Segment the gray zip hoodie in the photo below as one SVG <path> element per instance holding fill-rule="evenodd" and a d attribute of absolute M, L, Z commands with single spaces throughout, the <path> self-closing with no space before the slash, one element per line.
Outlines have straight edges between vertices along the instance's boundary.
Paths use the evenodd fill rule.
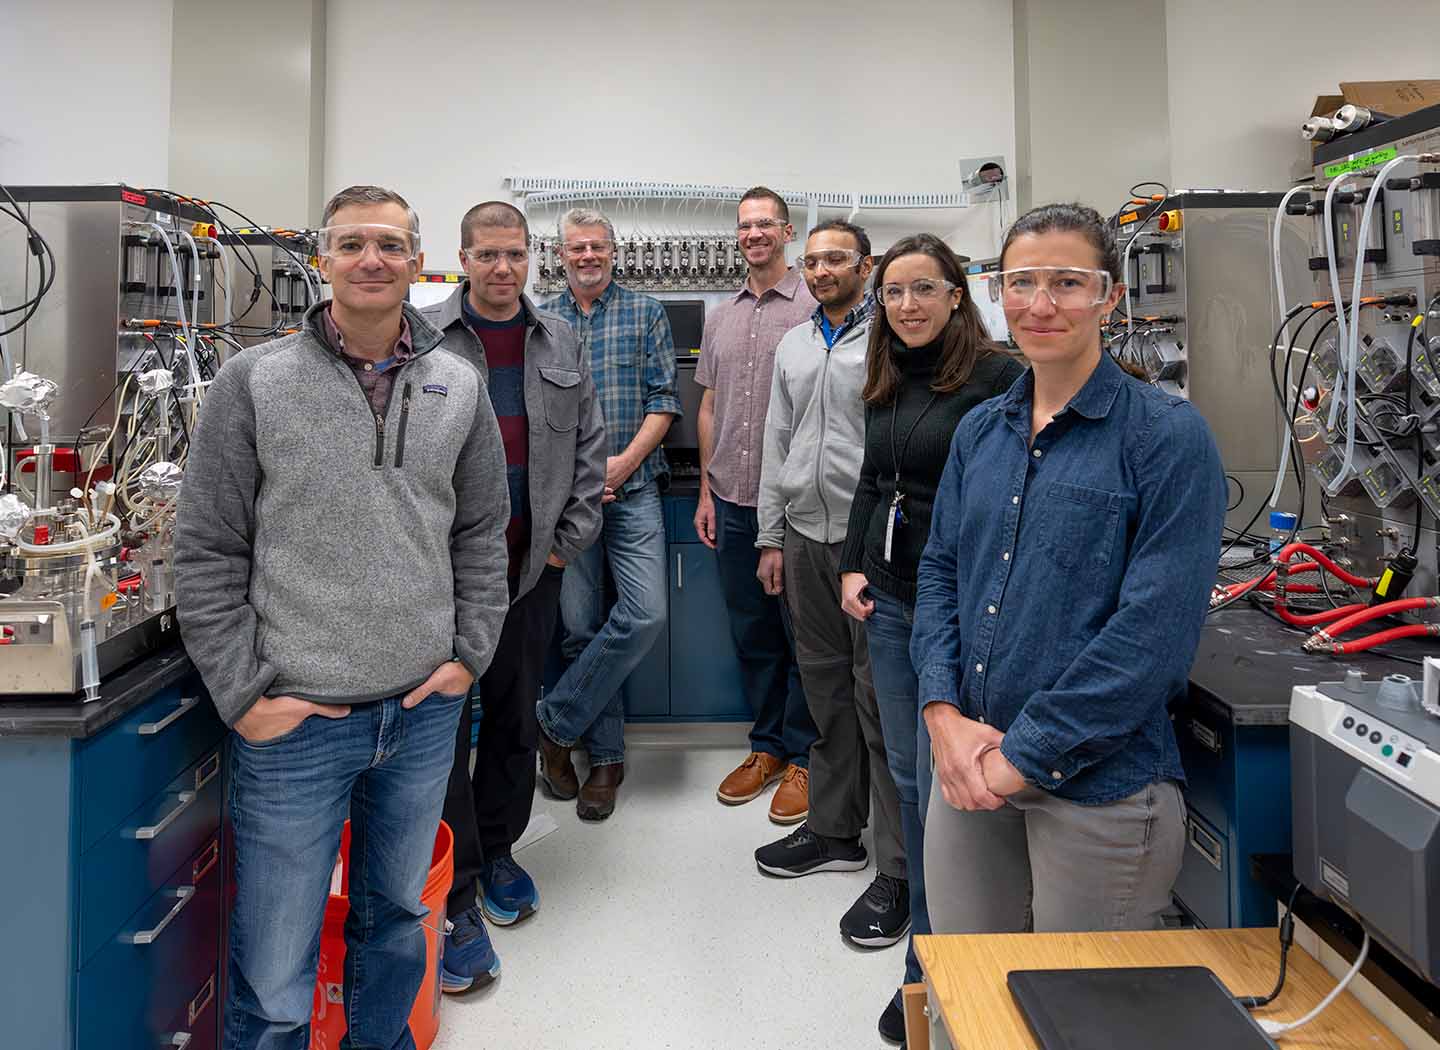
<path fill-rule="evenodd" d="M 386 414 L 377 420 L 352 370 L 326 345 L 321 304 L 307 312 L 302 332 L 248 349 L 227 362 L 211 386 L 191 442 L 178 508 L 175 557 L 181 634 L 224 722 L 231 726 L 263 695 L 289 695 L 324 703 L 355 705 L 410 691 L 454 656 L 477 678 L 489 667 L 508 605 L 506 531 L 509 512 L 503 445 L 483 380 L 471 364 L 440 348 L 441 334 L 406 304 L 415 357 L 400 366 Z"/>
<path fill-rule="evenodd" d="M 786 524 L 810 540 L 830 544 L 845 540 L 850 509 L 863 460 L 864 438 L 864 405 L 861 398 L 870 325 L 869 317 L 842 334 L 828 351 L 819 324 L 812 318 L 785 333 L 776 350 L 771 396 L 765 424 L 761 481 L 758 502 L 758 548 L 783 548 Z"/>

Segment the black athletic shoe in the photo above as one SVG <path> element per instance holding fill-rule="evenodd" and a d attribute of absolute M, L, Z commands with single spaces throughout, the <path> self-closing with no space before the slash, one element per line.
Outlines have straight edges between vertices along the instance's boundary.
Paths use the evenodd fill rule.
<path fill-rule="evenodd" d="M 906 1034 L 903 1011 L 898 994 L 889 1002 L 879 1018 L 878 1029 L 880 1036 L 888 1042 L 899 1044 L 901 1050 L 905 1050 Z"/>
<path fill-rule="evenodd" d="M 869 861 L 864 845 L 819 836 L 812 832 L 806 823 L 802 823 L 786 837 L 755 850 L 756 864 L 761 871 L 780 877 L 797 877 L 823 871 L 851 871 L 864 869 Z"/>
<path fill-rule="evenodd" d="M 840 931 L 845 939 L 859 946 L 873 948 L 889 947 L 905 936 L 910 927 L 910 905 L 908 884 L 905 880 L 878 873 L 872 883 L 840 920 Z"/>

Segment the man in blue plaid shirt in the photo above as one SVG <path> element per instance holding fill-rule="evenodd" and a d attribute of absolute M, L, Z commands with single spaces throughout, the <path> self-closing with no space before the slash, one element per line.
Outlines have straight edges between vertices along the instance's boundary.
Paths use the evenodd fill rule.
<path fill-rule="evenodd" d="M 623 682 L 647 655 L 664 629 L 667 605 L 666 544 L 659 487 L 668 477 L 668 466 L 659 444 L 682 409 L 676 394 L 674 345 L 668 319 L 659 301 L 613 283 L 615 239 L 612 223 L 600 212 L 576 207 L 561 217 L 559 231 L 568 289 L 542 305 L 570 322 L 590 355 L 591 373 L 604 416 L 608 450 L 601 538 L 566 568 L 561 595 L 561 612 L 566 630 L 565 654 L 573 660 L 558 683 L 538 704 L 542 784 L 554 798 L 578 798 L 577 813 L 581 819 L 600 821 L 612 814 L 617 790 L 624 777 Z M 587 749 L 591 770 L 584 787 L 580 787 L 569 753 L 578 745 Z M 607 564 L 618 597 L 607 611 L 605 588 Z"/>

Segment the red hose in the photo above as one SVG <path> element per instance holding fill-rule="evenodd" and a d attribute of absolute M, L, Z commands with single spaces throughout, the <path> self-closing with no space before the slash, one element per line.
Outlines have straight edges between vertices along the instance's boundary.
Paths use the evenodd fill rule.
<path fill-rule="evenodd" d="M 1291 543 L 1282 548 L 1277 555 L 1277 560 L 1288 564 L 1291 555 L 1297 552 L 1302 552 L 1308 555 L 1330 572 L 1345 582 L 1357 587 L 1371 586 L 1371 581 L 1345 570 L 1317 548 L 1305 543 Z"/>
<path fill-rule="evenodd" d="M 1343 643 L 1332 643 L 1328 650 L 1335 655 L 1351 655 L 1399 639 L 1432 635 L 1440 635 L 1440 624 L 1427 623 L 1402 626 L 1389 629 Z"/>
<path fill-rule="evenodd" d="M 1440 598 L 1432 597 L 1414 597 L 1387 602 L 1373 606 L 1366 606 L 1325 628 L 1317 637 L 1324 635 L 1328 640 L 1355 627 L 1381 617 L 1418 609 L 1435 607 L 1440 604 Z"/>
<path fill-rule="evenodd" d="M 1368 606 L 1361 604 L 1353 604 L 1312 614 L 1298 615 L 1289 612 L 1280 601 L 1277 594 L 1272 610 L 1286 622 L 1296 626 L 1312 626 L 1330 622 L 1367 609 Z M 1309 638 L 1305 644 L 1309 644 Z"/>

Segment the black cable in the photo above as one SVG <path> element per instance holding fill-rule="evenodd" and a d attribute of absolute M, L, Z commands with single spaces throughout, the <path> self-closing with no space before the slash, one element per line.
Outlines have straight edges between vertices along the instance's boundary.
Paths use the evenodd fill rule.
<path fill-rule="evenodd" d="M 26 231 L 27 247 L 36 258 L 39 275 L 36 293 L 29 299 L 17 306 L 0 309 L 0 316 L 22 313 L 20 320 L 0 331 L 0 338 L 21 329 L 35 314 L 54 283 L 58 269 L 54 254 L 48 242 L 24 214 L 22 208 L 8 188 L 0 183 L 0 190 L 10 203 L 11 208 L 0 207 L 0 211 L 22 224 Z"/>
<path fill-rule="evenodd" d="M 1246 494 L 1246 490 L 1242 481 L 1235 475 L 1227 473 L 1225 476 L 1227 480 L 1233 482 L 1239 490 L 1234 505 L 1227 507 L 1227 514 L 1239 508 L 1245 500 Z"/>
<path fill-rule="evenodd" d="M 1237 1001 L 1249 1011 L 1269 1005 L 1280 995 L 1286 981 L 1288 953 L 1294 941 L 1295 925 L 1293 912 L 1296 899 L 1302 886 L 1297 880 L 1286 905 L 1285 913 L 1280 926 L 1280 958 L 1277 982 L 1269 995 L 1262 997 L 1237 997 Z"/>

